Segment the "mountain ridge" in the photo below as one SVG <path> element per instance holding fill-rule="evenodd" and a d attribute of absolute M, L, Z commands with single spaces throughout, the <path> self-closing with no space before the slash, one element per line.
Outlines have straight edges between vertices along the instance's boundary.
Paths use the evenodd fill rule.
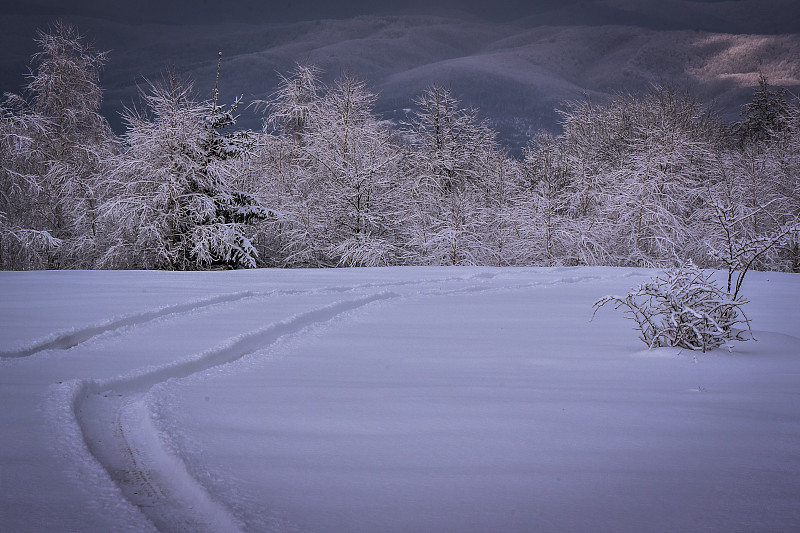
<path fill-rule="evenodd" d="M 138 86 L 159 76 L 169 65 L 196 82 L 198 93 L 210 95 L 216 73 L 218 50 L 224 52 L 220 92 L 223 102 L 242 95 L 246 102 L 270 97 L 280 79 L 277 73 L 287 73 L 296 62 L 314 64 L 324 70 L 323 80 L 329 82 L 345 71 L 364 80 L 379 96 L 375 111 L 389 120 L 401 121 L 416 95 L 434 82 L 449 86 L 465 106 L 477 106 L 499 131 L 503 143 L 516 152 L 536 130 L 559 130 L 557 108 L 565 101 L 584 97 L 601 98 L 617 92 L 640 92 L 655 84 L 669 84 L 692 91 L 702 102 L 715 102 L 727 121 L 737 119 L 739 106 L 748 100 L 761 73 L 772 83 L 796 91 L 800 86 L 800 34 L 739 34 L 685 30 L 657 30 L 628 25 L 534 25 L 526 21 L 486 22 L 473 17 L 416 15 L 364 15 L 352 18 L 263 24 L 232 23 L 174 26 L 159 24 L 133 25 L 86 17 L 67 18 L 101 49 L 110 49 L 109 64 L 101 81 L 105 94 L 104 112 L 119 131 L 119 110 L 136 102 Z M 13 25 L 15 32 L 0 38 L 0 48 L 11 52 L 0 60 L 2 90 L 18 93 L 23 82 L 22 40 L 35 37 L 35 27 L 46 27 L 38 17 L 10 16 L 3 25 Z M 239 125 L 260 128 L 261 117 L 246 109 Z M 610 0 L 606 3 L 625 6 L 624 0 Z M 17 87 L 10 82 L 16 69 Z M 579 9 L 570 3 L 563 9 Z"/>

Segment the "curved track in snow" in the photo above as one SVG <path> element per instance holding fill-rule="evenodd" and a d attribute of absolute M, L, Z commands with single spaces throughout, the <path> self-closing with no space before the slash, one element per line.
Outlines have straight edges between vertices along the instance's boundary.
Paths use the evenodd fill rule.
<path fill-rule="evenodd" d="M 74 329 L 55 333 L 21 348 L 7 351 L 0 351 L 0 357 L 11 358 L 26 357 L 47 350 L 67 350 L 87 341 L 99 335 L 126 327 L 139 325 L 159 319 L 174 315 L 186 314 L 201 309 L 225 303 L 229 303 L 253 297 L 254 293 L 245 291 L 163 307 L 108 320 Z"/>
<path fill-rule="evenodd" d="M 266 348 L 282 337 L 295 334 L 308 327 L 328 322 L 344 314 L 372 303 L 397 297 L 397 293 L 381 292 L 369 296 L 341 301 L 303 313 L 234 338 L 219 346 L 178 362 L 125 377 L 101 382 L 92 381 L 84 383 L 74 402 L 74 414 L 89 450 L 103 466 L 128 500 L 139 508 L 160 531 L 224 532 L 241 530 L 241 526 L 226 509 L 212 500 L 200 484 L 191 477 L 181 461 L 166 451 L 147 409 L 146 396 L 151 387 L 171 379 L 178 379 L 225 364 Z"/>
<path fill-rule="evenodd" d="M 266 297 L 278 295 L 307 294 L 315 292 L 336 294 L 366 289 L 384 289 L 394 286 L 420 285 L 433 282 L 442 283 L 456 281 L 463 281 L 463 278 L 452 277 L 439 280 L 400 281 L 387 283 L 370 283 L 325 287 L 319 289 L 301 290 L 275 290 L 264 293 L 249 291 L 237 292 L 160 307 L 137 313 L 115 317 L 95 323 L 52 333 L 43 338 L 9 349 L 0 349 L 0 359 L 24 358 L 48 350 L 69 350 L 98 336 L 130 327 L 142 325 L 161 319 L 172 318 L 220 305 L 257 297 Z"/>
<path fill-rule="evenodd" d="M 774 531 L 795 530 L 798 523 L 797 390 L 800 364 L 797 330 L 798 280 L 787 274 L 754 273 L 751 287 L 755 342 L 701 358 L 669 349 L 646 353 L 623 318 L 609 312 L 590 324 L 592 301 L 603 294 L 623 292 L 653 274 L 646 269 L 470 267 L 202 273 L 106 273 L 68 272 L 9 274 L 0 284 L 6 297 L 0 340 L 0 486 L 0 531 L 234 532 L 239 531 L 489 531 L 640 530 L 656 523 L 663 530 L 735 530 L 754 525 Z"/>
<path fill-rule="evenodd" d="M 551 286 L 592 281 L 600 278 L 593 276 L 578 278 L 566 276 L 535 283 L 486 285 L 499 275 L 492 271 L 474 275 L 386 282 L 334 285 L 302 290 L 244 291 L 158 308 L 52 335 L 14 353 L 0 354 L 9 357 L 24 357 L 52 349 L 65 350 L 87 342 L 102 334 L 158 321 L 167 326 L 197 311 L 206 311 L 217 317 L 226 310 L 221 306 L 246 300 L 259 301 L 278 296 L 339 294 L 365 292 L 369 295 L 333 302 L 230 338 L 215 347 L 167 364 L 142 369 L 130 374 L 100 381 L 88 380 L 77 382 L 72 404 L 72 413 L 89 452 L 102 466 L 127 500 L 142 512 L 160 532 L 241 532 L 244 526 L 224 505 L 215 501 L 201 484 L 191 476 L 182 460 L 167 450 L 149 409 L 148 394 L 156 385 L 190 376 L 240 359 L 245 356 L 265 349 L 283 337 L 295 335 L 310 327 L 329 322 L 345 314 L 375 302 L 400 297 L 393 289 L 413 288 L 406 296 L 444 296 L 449 294 L 504 290 L 532 286 Z"/>

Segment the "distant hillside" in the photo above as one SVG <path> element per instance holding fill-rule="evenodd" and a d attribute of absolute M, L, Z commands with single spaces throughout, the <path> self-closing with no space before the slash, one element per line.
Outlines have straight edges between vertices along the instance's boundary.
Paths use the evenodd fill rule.
<path fill-rule="evenodd" d="M 211 95 L 218 51 L 224 51 L 221 97 L 224 102 L 243 94 L 245 102 L 270 96 L 278 80 L 277 72 L 287 72 L 295 62 L 312 63 L 324 69 L 329 80 L 346 71 L 364 79 L 380 94 L 377 111 L 391 119 L 401 121 L 415 96 L 433 82 L 449 85 L 464 104 L 477 106 L 497 127 L 507 145 L 516 151 L 536 129 L 558 130 L 557 107 L 565 100 L 589 96 L 596 99 L 617 91 L 639 92 L 654 83 L 669 83 L 692 91 L 706 102 L 714 101 L 727 118 L 735 121 L 740 105 L 748 99 L 761 71 L 773 85 L 800 89 L 800 33 L 771 35 L 716 33 L 680 29 L 662 30 L 648 28 L 650 14 L 637 13 L 633 0 L 609 0 L 569 5 L 562 10 L 546 12 L 533 19 L 510 22 L 486 22 L 470 16 L 397 15 L 275 24 L 226 24 L 179 26 L 160 24 L 131 25 L 87 17 L 68 17 L 102 49 L 110 49 L 110 62 L 102 82 L 106 92 L 105 113 L 117 127 L 120 108 L 133 102 L 143 78 L 156 79 L 168 65 L 195 80 L 198 93 Z M 0 59 L 0 80 L 3 90 L 19 92 L 36 29 L 49 22 L 33 14 L 4 16 L 0 46 L 5 52 Z M 668 11 L 688 2 L 664 1 L 668 26 L 681 27 L 681 17 L 702 15 L 709 24 L 732 25 L 720 16 L 753 2 L 691 2 L 693 11 L 681 14 Z M 258 128 L 261 118 L 245 110 L 242 125 Z M 601 22 L 622 19 L 633 25 L 605 25 Z M 592 8 L 596 13 L 585 13 L 582 20 L 579 10 Z M 564 25 L 570 19 L 585 25 Z"/>

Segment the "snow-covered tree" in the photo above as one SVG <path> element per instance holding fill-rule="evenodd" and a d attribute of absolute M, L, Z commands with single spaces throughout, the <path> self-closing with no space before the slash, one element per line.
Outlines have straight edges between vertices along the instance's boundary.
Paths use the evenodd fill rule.
<path fill-rule="evenodd" d="M 410 118 L 410 134 L 414 142 L 418 170 L 426 181 L 430 181 L 432 185 L 445 193 L 456 189 L 473 179 L 481 169 L 484 151 L 496 147 L 496 133 L 484 122 L 478 120 L 478 110 L 474 108 L 463 108 L 458 100 L 449 89 L 434 84 L 415 99 L 416 110 Z"/>
<path fill-rule="evenodd" d="M 255 102 L 255 108 L 265 110 L 268 114 L 266 125 L 267 131 L 275 131 L 293 139 L 298 143 L 302 143 L 303 135 L 314 122 L 319 110 L 319 98 L 322 85 L 319 79 L 320 69 L 312 65 L 306 65 L 298 63 L 289 75 L 280 75 L 280 81 L 277 91 L 267 100 L 260 100 Z"/>
<path fill-rule="evenodd" d="M 800 212 L 798 109 L 782 92 L 770 89 L 763 76 L 736 129 L 742 142 L 732 142 L 714 113 L 670 88 L 657 88 L 644 95 L 617 95 L 600 104 L 587 100 L 569 103 L 562 112 L 564 134 L 534 138 L 520 161 L 511 159 L 496 143 L 496 134 L 472 108 L 464 108 L 448 89 L 434 85 L 418 97 L 404 129 L 394 131 L 374 115 L 375 96 L 362 81 L 346 76 L 326 87 L 317 68 L 299 64 L 281 79 L 277 92 L 255 106 L 268 112 L 263 133 L 235 132 L 237 100 L 229 109 L 218 104 L 218 86 L 209 101 L 196 100 L 189 86 L 169 77 L 143 94 L 144 109 L 126 111 L 127 133 L 117 140 L 100 114 L 99 74 L 106 60 L 71 26 L 57 22 L 49 33 L 40 33 L 25 96 L 5 95 L 0 107 L 0 264 L 5 268 L 80 267 L 106 266 L 186 269 L 219 266 L 255 266 L 260 251 L 262 264 L 312 266 L 414 264 L 598 264 L 654 266 L 681 263 L 684 259 L 729 268 L 734 296 L 746 271 L 753 268 L 800 270 L 800 238 L 795 230 Z"/>
<path fill-rule="evenodd" d="M 477 109 L 462 108 L 450 90 L 434 85 L 415 100 L 417 110 L 412 114 L 407 135 L 411 139 L 410 194 L 410 248 L 416 251 L 421 262 L 429 264 L 474 264 L 479 262 L 485 243 L 479 218 L 480 205 L 484 198 L 482 181 L 489 175 L 486 164 L 492 160 L 490 154 L 497 149 L 495 132 L 485 123 L 477 120 Z"/>
<path fill-rule="evenodd" d="M 118 157 L 113 173 L 117 189 L 115 197 L 104 206 L 116 227 L 113 244 L 106 255 L 104 264 L 185 270 L 220 265 L 239 267 L 255 267 L 257 254 L 251 242 L 251 222 L 270 215 L 253 196 L 229 185 L 235 160 L 247 156 L 250 137 L 248 132 L 225 132 L 235 121 L 236 103 L 228 109 L 207 101 L 198 101 L 193 97 L 191 84 L 179 82 L 174 75 L 167 75 L 162 83 L 150 84 L 149 91 L 141 95 L 147 110 L 128 110 L 124 117 L 128 127 L 124 139 L 127 149 Z"/>
<path fill-rule="evenodd" d="M 586 103 L 573 106 L 573 113 L 566 112 L 564 141 L 572 175 L 571 211 L 576 219 L 594 228 L 593 249 L 606 250 L 599 257 L 603 263 L 639 265 L 674 264 L 677 258 L 689 257 L 701 260 L 704 255 L 696 244 L 698 234 L 703 232 L 695 215 L 702 205 L 705 181 L 713 170 L 709 164 L 719 149 L 721 127 L 715 116 L 691 98 L 667 88 L 657 88 L 644 96 L 617 96 L 605 105 Z"/>
<path fill-rule="evenodd" d="M 480 264 L 503 266 L 528 264 L 531 250 L 530 242 L 526 240 L 526 226 L 528 222 L 520 212 L 521 206 L 519 202 L 521 185 L 521 165 L 502 150 L 486 150 L 485 172 L 479 183 L 482 188 L 482 196 L 479 200 L 477 216 L 480 224 L 483 244 L 475 252 Z"/>
<path fill-rule="evenodd" d="M 768 150 L 769 157 L 768 180 L 772 184 L 777 204 L 774 209 L 778 226 L 782 226 L 794 220 L 800 220 L 800 100 L 795 99 L 790 106 L 789 121 L 783 130 L 772 133 Z M 800 232 L 791 232 L 779 244 L 773 268 L 795 272 L 800 272 Z"/>
<path fill-rule="evenodd" d="M 727 290 L 737 296 L 745 276 L 750 269 L 798 270 L 800 246 L 800 190 L 798 174 L 800 163 L 798 135 L 798 107 L 785 101 L 783 92 L 770 91 L 763 76 L 751 102 L 743 109 L 746 120 L 738 124 L 743 141 L 734 149 L 725 152 L 713 162 L 717 173 L 706 185 L 707 218 L 712 222 L 706 240 L 711 251 L 711 256 L 728 271 Z"/>
<path fill-rule="evenodd" d="M 569 249 L 571 222 L 568 218 L 571 173 L 562 144 L 550 134 L 543 134 L 536 137 L 523 152 L 524 183 L 517 206 L 519 216 L 526 218 L 521 229 L 525 234 L 528 241 L 530 261 L 538 265 L 549 266 L 565 262 L 573 262 Z"/>
<path fill-rule="evenodd" d="M 7 95 L 0 109 L 0 268 L 12 269 L 44 268 L 48 266 L 48 259 L 62 242 L 53 237 L 38 205 L 43 196 L 41 175 L 46 171 L 45 158 L 38 140 L 44 137 L 49 126 L 48 121 L 40 115 L 29 111 L 24 100 L 16 95 Z"/>
<path fill-rule="evenodd" d="M 709 203 L 716 231 L 716 239 L 707 241 L 711 256 L 719 262 L 727 271 L 727 290 L 735 299 L 739 293 L 745 276 L 749 270 L 760 266 L 760 261 L 788 239 L 796 239 L 800 229 L 800 220 L 795 216 L 772 230 L 759 233 L 753 232 L 751 220 L 761 212 L 770 210 L 773 201 L 759 205 L 754 210 L 738 197 L 734 176 L 718 183 L 707 189 Z"/>
<path fill-rule="evenodd" d="M 744 105 L 741 110 L 742 120 L 733 125 L 733 131 L 739 138 L 740 145 L 756 144 L 766 141 L 774 134 L 785 130 L 791 119 L 791 107 L 786 98 L 786 91 L 782 89 L 772 90 L 765 75 L 759 74 L 758 86 L 754 92 L 751 101 Z"/>
<path fill-rule="evenodd" d="M 564 235 L 568 242 L 564 260 L 571 263 L 588 265 L 617 264 L 621 263 L 612 225 L 608 223 L 605 213 L 604 194 L 606 185 L 603 179 L 607 171 L 621 168 L 625 141 L 630 135 L 630 122 L 626 117 L 624 103 L 618 98 L 610 100 L 607 104 L 598 104 L 587 99 L 567 103 L 565 109 L 561 110 L 563 133 L 558 140 L 571 176 L 569 188 L 566 197 L 570 230 Z"/>
<path fill-rule="evenodd" d="M 259 107 L 267 111 L 266 127 L 259 149 L 259 158 L 263 163 L 259 188 L 264 194 L 274 196 L 280 215 L 270 227 L 285 264 L 321 266 L 366 266 L 394 264 L 399 261 L 395 233 L 398 220 L 394 195 L 396 168 L 400 153 L 393 142 L 392 132 L 374 116 L 373 109 L 376 96 L 368 90 L 365 83 L 345 74 L 329 88 L 318 81 L 319 69 L 299 64 L 289 76 L 281 76 L 281 84 L 270 100 L 260 102 Z"/>
<path fill-rule="evenodd" d="M 325 237 L 328 242 L 327 254 L 340 265 L 361 266 L 376 266 L 396 263 L 392 230 L 396 220 L 392 211 L 392 180 L 395 175 L 395 164 L 399 154 L 392 143 L 391 132 L 377 120 L 372 111 L 376 96 L 367 89 L 364 83 L 350 76 L 343 76 L 334 84 L 321 101 L 318 119 L 310 125 L 303 147 L 304 166 L 314 175 L 320 191 L 325 195 L 324 205 L 320 206 L 325 222 Z"/>
<path fill-rule="evenodd" d="M 28 250 L 39 258 L 26 266 L 61 267 L 85 267 L 94 265 L 100 235 L 98 206 L 102 195 L 99 177 L 103 163 L 114 150 L 114 139 L 107 122 L 99 113 L 102 96 L 99 80 L 100 73 L 106 61 L 106 54 L 95 50 L 73 26 L 57 21 L 48 32 L 40 31 L 36 41 L 40 49 L 33 57 L 25 96 L 7 95 L 3 106 L 4 140 L 13 152 L 3 161 L 4 172 L 16 175 L 16 192 L 24 191 L 37 215 L 20 218 L 9 212 L 5 214 L 6 226 L 17 227 L 15 234 L 33 236 Z M 19 188 L 23 176 L 24 188 Z"/>

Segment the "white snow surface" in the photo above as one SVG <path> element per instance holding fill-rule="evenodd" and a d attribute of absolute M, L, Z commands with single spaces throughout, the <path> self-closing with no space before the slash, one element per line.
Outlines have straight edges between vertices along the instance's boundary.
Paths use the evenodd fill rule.
<path fill-rule="evenodd" d="M 647 350 L 620 311 L 602 308 L 592 322 L 592 302 L 607 294 L 624 294 L 657 271 L 627 268 L 407 268 L 209 272 L 2 272 L 0 285 L 0 532 L 186 531 L 332 532 L 800 531 L 800 275 L 750 272 L 743 287 L 755 340 L 703 354 L 666 348 Z"/>

